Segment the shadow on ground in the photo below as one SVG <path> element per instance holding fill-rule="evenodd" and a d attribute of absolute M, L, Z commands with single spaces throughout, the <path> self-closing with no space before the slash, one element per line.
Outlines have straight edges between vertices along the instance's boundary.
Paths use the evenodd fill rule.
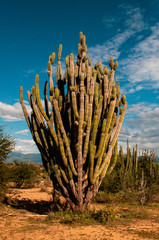
<path fill-rule="evenodd" d="M 24 209 L 29 211 L 32 212 L 40 214 L 47 214 L 52 210 L 53 202 L 51 201 L 34 201 L 27 199 L 16 199 L 6 198 L 4 203 L 11 206 L 12 207 L 18 209 Z"/>

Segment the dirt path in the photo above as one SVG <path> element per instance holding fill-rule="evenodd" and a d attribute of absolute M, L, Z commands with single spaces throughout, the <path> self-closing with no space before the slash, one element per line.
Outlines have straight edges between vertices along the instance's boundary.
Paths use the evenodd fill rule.
<path fill-rule="evenodd" d="M 0 207 L 0 240 L 40 240 L 79 240 L 83 239 L 88 240 L 95 240 L 99 239 L 104 240 L 136 240 L 147 239 L 151 240 L 155 239 L 159 239 L 159 221 L 158 223 L 154 220 L 134 219 L 130 221 L 119 224 L 105 225 L 92 225 L 86 226 L 72 225 L 68 225 L 57 223 L 52 223 L 45 221 L 47 215 L 45 214 L 34 213 L 23 209 L 13 209 L 12 207 L 4 205 Z M 47 192 L 42 192 L 38 189 L 24 189 L 15 191 L 11 196 L 15 198 L 22 199 L 27 199 L 39 201 L 48 201 L 52 200 L 51 198 L 50 189 L 47 194 Z"/>

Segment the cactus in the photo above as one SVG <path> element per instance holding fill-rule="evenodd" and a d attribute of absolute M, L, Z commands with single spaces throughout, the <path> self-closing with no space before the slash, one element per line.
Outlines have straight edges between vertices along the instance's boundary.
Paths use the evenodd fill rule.
<path fill-rule="evenodd" d="M 54 188 L 62 194 L 73 210 L 81 212 L 87 208 L 97 193 L 100 186 L 105 175 L 113 170 L 115 163 L 112 159 L 112 154 L 117 157 L 117 141 L 124 118 L 127 106 L 126 97 L 120 97 L 120 87 L 114 80 L 115 70 L 119 64 L 113 62 L 112 56 L 109 61 L 111 70 L 109 72 L 105 65 L 103 71 L 101 61 L 93 67 L 90 58 L 86 55 L 87 47 L 85 37 L 81 31 L 80 36 L 80 42 L 78 46 L 78 57 L 75 64 L 73 53 L 66 57 L 66 70 L 64 76 L 62 74 L 61 63 L 62 45 L 59 46 L 58 57 L 58 64 L 56 72 L 56 79 L 57 87 L 54 87 L 53 78 L 53 69 L 52 65 L 55 60 L 55 52 L 49 57 L 48 68 L 49 83 L 45 83 L 44 97 L 45 109 L 43 108 L 39 89 L 39 75 L 36 76 L 35 85 L 32 89 L 31 93 L 28 92 L 28 97 L 32 112 L 30 117 L 23 102 L 23 87 L 20 88 L 20 102 L 27 122 L 34 140 L 41 154 L 44 166 L 50 177 L 53 183 Z M 67 94 L 64 93 L 64 86 L 67 82 Z M 49 84 L 50 97 L 47 97 L 47 91 Z M 49 108 L 49 99 L 52 106 L 51 111 Z"/>

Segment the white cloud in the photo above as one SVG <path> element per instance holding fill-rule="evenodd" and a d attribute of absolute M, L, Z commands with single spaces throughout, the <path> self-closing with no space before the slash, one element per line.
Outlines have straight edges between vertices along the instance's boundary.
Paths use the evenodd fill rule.
<path fill-rule="evenodd" d="M 133 93 L 137 91 L 144 89 L 159 89 L 159 26 L 159 22 L 154 25 L 150 27 L 146 22 L 144 18 L 144 10 L 138 8 L 133 8 L 131 5 L 121 4 L 118 9 L 120 13 L 117 14 L 116 19 L 107 17 L 105 17 L 103 21 L 107 28 L 114 24 L 114 28 L 117 20 L 123 28 L 117 30 L 115 36 L 100 45 L 98 44 L 93 47 L 88 48 L 88 54 L 92 60 L 93 65 L 100 60 L 107 64 L 110 56 L 113 56 L 115 60 L 120 58 L 122 55 L 122 59 L 118 61 L 120 65 L 119 71 L 119 75 L 121 72 L 121 80 L 126 79 L 129 83 L 125 85 L 123 89 L 124 93 Z M 129 48 L 129 52 L 125 52 L 125 48 L 123 45 L 131 38 L 133 41 L 133 45 L 135 42 L 134 36 L 136 38 L 137 44 L 133 47 Z"/>
<path fill-rule="evenodd" d="M 151 88 L 155 89 L 159 88 L 159 35 L 159 24 L 158 22 L 155 26 L 151 27 L 151 34 L 146 38 L 138 43 L 132 50 L 127 59 L 125 59 L 119 63 L 122 65 L 122 69 L 123 73 L 125 73 L 129 81 L 134 85 L 139 84 L 137 83 L 142 83 L 142 87 L 147 88 Z"/>
<path fill-rule="evenodd" d="M 141 8 L 132 8 L 132 7 L 128 5 L 123 4 L 119 6 L 120 15 L 118 14 L 115 19 L 113 18 L 109 18 L 105 17 L 103 21 L 105 25 L 109 27 L 116 22 L 121 22 L 121 25 L 124 26 L 124 30 L 120 29 L 118 29 L 116 34 L 112 39 L 107 41 L 101 45 L 97 44 L 96 46 L 88 48 L 88 54 L 92 60 L 93 65 L 94 64 L 100 60 L 107 63 L 111 55 L 112 56 L 116 59 L 120 57 L 121 51 L 120 47 L 131 37 L 136 34 L 136 33 L 141 31 L 147 27 L 143 19 L 143 15 L 140 9 Z"/>
<path fill-rule="evenodd" d="M 25 120 L 25 119 L 21 106 L 19 102 L 16 102 L 16 103 L 12 105 L 1 102 L 0 103 L 0 118 L 1 118 L 6 121 L 21 121 Z M 28 102 L 24 100 L 25 106 L 29 114 L 30 114 L 31 110 L 31 108 L 28 104 Z M 52 107 L 50 101 L 49 103 L 49 108 L 51 112 Z M 42 105 L 45 110 L 44 104 L 44 100 L 41 100 Z"/>
<path fill-rule="evenodd" d="M 4 119 L 6 121 L 17 121 L 24 120 L 24 115 L 22 111 L 22 109 L 20 103 L 18 103 L 18 102 L 12 105 L 0 102 L 0 118 Z M 30 107 L 26 105 L 27 110 L 30 112 Z"/>
<path fill-rule="evenodd" d="M 145 87 L 140 84 L 138 85 L 133 86 L 135 85 L 133 84 L 128 84 L 122 88 L 121 91 L 122 94 L 127 94 L 136 92 L 141 90 Z"/>
<path fill-rule="evenodd" d="M 35 70 L 34 69 L 30 69 L 24 72 L 28 73 L 26 74 L 30 74 L 35 72 Z"/>
<path fill-rule="evenodd" d="M 35 74 L 35 70 L 33 69 L 29 69 L 25 71 L 24 72 L 24 76 L 27 77 L 32 74 Z"/>
<path fill-rule="evenodd" d="M 129 39 L 129 38 L 135 33 L 131 30 L 128 29 L 123 32 L 121 32 L 117 34 L 110 40 L 101 45 L 98 44 L 93 47 L 89 47 L 88 50 L 88 54 L 91 59 L 92 59 L 92 63 L 94 64 L 98 62 L 100 60 L 104 62 L 108 62 L 111 55 L 112 57 L 113 55 L 114 59 L 115 59 L 119 58 L 120 54 L 121 53 L 119 49 L 120 49 L 121 45 Z"/>
<path fill-rule="evenodd" d="M 20 131 L 14 133 L 16 134 L 19 135 L 28 135 L 29 130 L 27 129 L 23 130 Z"/>
<path fill-rule="evenodd" d="M 23 103 L 28 105 L 29 103 L 29 102 L 23 99 Z M 14 99 L 14 101 L 18 101 L 19 104 L 19 99 Z"/>
<path fill-rule="evenodd" d="M 125 20 L 125 23 L 124 23 L 126 27 L 131 29 L 135 31 L 140 31 L 147 27 L 143 19 L 143 14 L 140 8 L 133 8 L 133 7 L 129 5 L 125 5 L 125 7 L 123 4 L 123 9 L 127 10 L 126 11 L 126 15 L 129 17 Z"/>
<path fill-rule="evenodd" d="M 106 16 L 103 18 L 103 22 L 106 27 L 109 28 L 113 27 L 113 23 L 114 25 L 116 21 L 116 18 L 114 17 L 110 17 Z"/>
<path fill-rule="evenodd" d="M 129 114 L 138 115 L 142 112 L 148 112 L 157 107 L 159 105 L 155 104 L 152 104 L 144 102 L 141 102 L 139 103 L 128 105 L 128 108 L 126 114 Z"/>
<path fill-rule="evenodd" d="M 16 141 L 16 145 L 14 151 L 16 152 L 20 152 L 24 154 L 35 153 L 39 152 L 38 151 L 38 150 L 33 140 L 29 140 L 15 139 Z"/>
<path fill-rule="evenodd" d="M 156 153 L 158 152 L 159 148 L 159 120 L 158 122 L 159 116 L 159 105 L 155 104 L 150 104 L 142 102 L 143 103 L 134 104 L 129 106 L 125 120 L 125 123 L 123 127 L 119 136 L 119 144 L 120 144 L 126 148 L 126 140 L 128 137 L 131 149 L 137 144 L 140 151 L 146 149 L 150 150 L 154 149 Z"/>

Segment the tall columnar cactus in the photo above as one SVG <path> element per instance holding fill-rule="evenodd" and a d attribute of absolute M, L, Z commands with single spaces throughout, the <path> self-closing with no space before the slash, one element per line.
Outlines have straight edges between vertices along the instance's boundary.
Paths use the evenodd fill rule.
<path fill-rule="evenodd" d="M 109 60 L 110 71 L 106 66 L 102 67 L 101 61 L 94 66 L 92 66 L 88 55 L 86 55 L 87 50 L 86 39 L 82 32 L 80 35 L 80 41 L 78 45 L 78 55 L 76 64 L 72 53 L 65 58 L 66 70 L 63 77 L 61 65 L 61 59 L 62 45 L 59 46 L 58 57 L 58 64 L 56 72 L 56 83 L 57 87 L 54 87 L 53 74 L 53 65 L 55 58 L 55 52 L 50 55 L 48 63 L 49 89 L 50 95 L 48 100 L 47 94 L 48 82 L 45 83 L 44 96 L 45 109 L 40 98 L 39 83 L 39 76 L 36 74 L 35 84 L 32 88 L 31 92 L 27 92 L 30 105 L 32 110 L 30 117 L 23 103 L 23 87 L 20 88 L 20 102 L 27 122 L 35 142 L 41 154 L 44 166 L 50 177 L 56 190 L 60 191 L 74 211 L 84 211 L 97 193 L 103 179 L 107 173 L 108 169 L 111 171 L 115 164 L 111 162 L 113 150 L 115 155 L 117 151 L 117 141 L 124 118 L 127 106 L 126 97 L 120 97 L 120 86 L 114 80 L 115 71 L 119 63 L 113 61 L 113 56 Z M 67 94 L 65 95 L 64 87 L 65 83 L 67 87 Z M 51 110 L 49 107 L 49 99 L 51 104 Z M 112 166 L 110 170 L 109 165 Z"/>

